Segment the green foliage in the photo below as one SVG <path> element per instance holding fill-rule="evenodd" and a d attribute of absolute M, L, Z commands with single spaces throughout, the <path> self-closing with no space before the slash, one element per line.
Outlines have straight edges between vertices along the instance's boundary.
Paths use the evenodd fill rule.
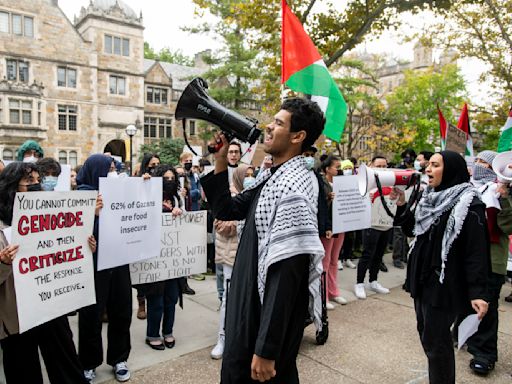
<path fill-rule="evenodd" d="M 432 67 L 424 71 L 407 71 L 402 85 L 398 86 L 387 98 L 388 107 L 383 116 L 383 121 L 389 123 L 396 130 L 400 132 L 408 132 L 416 150 L 433 150 L 435 146 L 439 146 L 439 122 L 437 110 L 438 103 L 446 119 L 450 122 L 455 122 L 451 111 L 460 111 L 461 106 L 465 99 L 466 93 L 465 84 L 462 76 L 456 65 L 450 64 L 436 70 Z"/>
<path fill-rule="evenodd" d="M 183 138 L 174 138 L 172 139 L 161 139 L 160 141 L 154 142 L 151 144 L 145 144 L 140 147 L 140 156 L 139 161 L 141 161 L 144 153 L 155 153 L 159 154 L 161 163 L 164 164 L 176 165 L 179 164 L 179 158 L 182 152 L 185 145 Z"/>
<path fill-rule="evenodd" d="M 158 53 L 150 46 L 148 42 L 144 42 L 144 58 L 148 59 L 159 60 L 159 61 L 190 66 L 194 66 L 194 60 L 191 58 L 183 54 L 181 50 L 172 51 L 170 48 L 166 47 L 162 48 Z"/>
<path fill-rule="evenodd" d="M 506 102 L 497 103 L 489 107 L 489 110 L 478 110 L 475 115 L 472 121 L 472 126 L 477 130 L 477 140 L 474 140 L 475 149 L 475 153 L 487 149 L 496 151 L 500 135 L 500 131 L 507 119 L 510 106 L 508 101 L 511 97 L 505 98 Z"/>

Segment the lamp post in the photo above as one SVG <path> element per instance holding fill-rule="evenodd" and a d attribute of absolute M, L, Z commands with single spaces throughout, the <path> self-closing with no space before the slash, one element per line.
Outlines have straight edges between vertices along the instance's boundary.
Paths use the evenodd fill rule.
<path fill-rule="evenodd" d="M 133 174 L 133 145 L 132 140 L 133 136 L 137 133 L 138 130 L 136 126 L 132 124 L 131 124 L 126 127 L 125 131 L 128 136 L 129 136 L 130 140 L 130 157 L 129 161 L 130 167 L 130 176 L 134 175 Z"/>

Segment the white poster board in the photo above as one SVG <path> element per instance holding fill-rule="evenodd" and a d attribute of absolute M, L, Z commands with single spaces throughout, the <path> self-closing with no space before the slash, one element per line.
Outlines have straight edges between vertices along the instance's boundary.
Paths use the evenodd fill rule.
<path fill-rule="evenodd" d="M 394 218 L 388 215 L 382 203 L 381 197 L 378 194 L 377 188 L 376 190 L 371 191 L 370 196 L 371 200 L 373 196 L 371 215 L 371 227 L 389 228 L 393 228 Z M 384 192 L 385 194 L 384 199 L 391 213 L 395 216 L 397 209 L 397 204 L 396 206 L 397 199 L 393 200 L 392 201 L 386 193 L 386 191 L 393 187 L 383 187 Z M 406 203 L 410 197 L 412 192 L 411 188 L 404 190 L 405 196 Z M 399 186 L 398 188 L 404 189 L 403 187 Z"/>
<path fill-rule="evenodd" d="M 12 243 L 20 246 L 12 265 L 16 294 L 20 333 L 70 312 L 95 303 L 95 295 L 93 257 L 87 241 L 93 230 L 97 191 L 77 191 L 75 192 L 38 192 L 18 193 L 15 198 L 12 226 Z"/>
<path fill-rule="evenodd" d="M 156 177 L 146 180 L 141 177 L 128 177 L 124 178 L 99 178 L 99 189 L 103 199 L 104 206 L 100 212 L 99 223 L 99 229 L 98 270 L 116 267 L 154 257 L 160 253 L 160 240 L 162 201 L 162 178 Z"/>
<path fill-rule="evenodd" d="M 71 189 L 71 166 L 67 164 L 61 164 L 61 172 L 59 176 L 58 175 L 57 185 L 56 185 L 54 190 L 57 191 L 70 191 Z"/>
<path fill-rule="evenodd" d="M 257 142 L 252 145 L 248 143 L 244 142 L 245 143 L 241 143 L 242 152 L 241 153 L 242 156 L 240 162 L 251 166 L 253 158 L 256 151 L 257 150 L 258 142 Z"/>
<path fill-rule="evenodd" d="M 174 217 L 169 213 L 162 214 L 161 219 L 162 223 L 161 236 L 161 248 L 159 256 L 155 258 L 141 262 L 131 264 L 130 268 L 132 284 L 142 284 L 166 280 L 206 272 L 207 256 L 207 231 L 206 227 L 207 219 L 207 211 L 184 212 L 181 216 Z"/>
<path fill-rule="evenodd" d="M 332 225 L 333 233 L 341 233 L 369 228 L 371 224 L 371 204 L 368 194 L 361 196 L 358 186 L 357 176 L 337 176 L 333 178 L 333 191 L 335 195 L 332 210 Z"/>

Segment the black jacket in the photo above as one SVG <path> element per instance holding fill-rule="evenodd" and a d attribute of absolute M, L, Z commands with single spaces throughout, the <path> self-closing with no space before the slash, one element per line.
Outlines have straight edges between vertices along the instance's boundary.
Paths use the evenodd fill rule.
<path fill-rule="evenodd" d="M 413 298 L 420 298 L 433 306 L 444 308 L 458 313 L 470 309 L 470 301 L 474 299 L 488 299 L 487 286 L 487 280 L 490 269 L 490 259 L 489 240 L 485 212 L 485 206 L 479 199 L 475 198 L 470 206 L 460 233 L 449 251 L 445 268 L 445 275 L 444 282 L 440 283 L 439 279 L 441 268 L 441 249 L 442 239 L 450 212 L 445 212 L 435 224 L 425 233 L 417 237 L 415 246 L 411 251 L 409 258 L 405 288 Z M 400 223 L 405 234 L 413 238 L 414 214 L 410 211 L 401 217 Z"/>
<path fill-rule="evenodd" d="M 317 178 L 319 187 L 318 206 L 318 213 L 317 213 L 319 236 L 325 237 L 327 231 L 332 231 L 332 219 L 331 208 L 328 203 L 327 194 L 324 178 L 322 176 L 316 169 L 314 172 Z"/>

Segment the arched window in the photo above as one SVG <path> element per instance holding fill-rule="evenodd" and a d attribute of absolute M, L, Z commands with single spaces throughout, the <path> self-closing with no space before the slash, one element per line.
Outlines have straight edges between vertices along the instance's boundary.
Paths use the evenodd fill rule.
<path fill-rule="evenodd" d="M 73 168 L 77 166 L 77 152 L 75 151 L 70 151 L 69 154 L 69 165 Z"/>
<path fill-rule="evenodd" d="M 68 162 L 67 156 L 67 152 L 65 151 L 59 151 L 59 163 L 62 164 L 67 164 Z"/>
<path fill-rule="evenodd" d="M 10 149 L 4 149 L 3 152 L 3 156 L 2 154 L 3 160 L 12 161 L 14 160 L 13 151 Z"/>

